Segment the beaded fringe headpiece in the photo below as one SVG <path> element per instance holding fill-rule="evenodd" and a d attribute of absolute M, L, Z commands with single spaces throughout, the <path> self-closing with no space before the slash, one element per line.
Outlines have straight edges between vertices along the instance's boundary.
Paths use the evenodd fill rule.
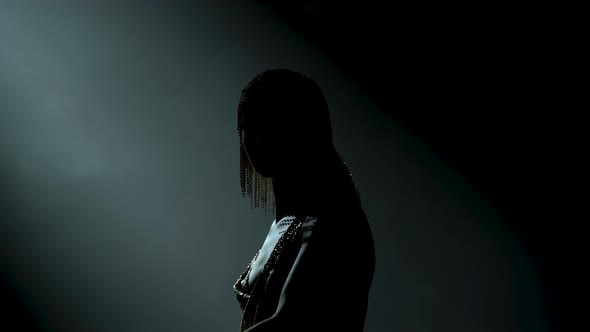
<path fill-rule="evenodd" d="M 325 113 L 318 113 L 318 121 L 325 121 L 326 127 L 326 135 L 331 137 L 331 129 L 327 107 L 324 97 L 316 83 L 307 75 L 284 69 L 267 70 L 253 78 L 242 91 L 238 106 L 238 115 L 237 128 L 240 140 L 240 180 L 242 197 L 251 196 L 251 208 L 264 207 L 266 214 L 270 213 L 274 213 L 276 208 L 272 183 L 272 178 L 268 177 L 264 177 L 255 171 L 242 144 L 241 130 L 244 116 L 244 109 L 250 97 L 249 90 L 265 84 L 270 84 L 264 81 L 270 76 L 277 75 L 287 79 L 291 84 L 301 84 L 300 88 L 309 89 L 305 92 L 313 98 L 317 98 L 313 102 L 325 107 Z M 352 174 L 349 173 L 350 177 L 349 180 L 355 192 L 357 198 L 360 199 L 358 191 L 352 180 Z M 337 151 L 336 153 L 342 164 L 345 168 L 345 162 Z"/>
<path fill-rule="evenodd" d="M 240 182 L 243 197 L 246 197 L 246 193 L 251 199 L 251 208 L 255 208 L 260 206 L 264 206 L 266 215 L 270 213 L 274 213 L 275 209 L 275 204 L 272 185 L 272 179 L 263 177 L 254 170 L 252 165 L 248 158 L 244 148 L 241 142 L 241 130 L 240 132 Z"/>
<path fill-rule="evenodd" d="M 240 180 L 242 196 L 244 197 L 249 196 L 251 199 L 251 208 L 264 207 L 266 215 L 270 213 L 274 213 L 275 209 L 274 193 L 272 185 L 272 178 L 265 178 L 255 171 L 248 157 L 242 142 L 242 123 L 245 111 L 244 106 L 247 102 L 249 96 L 248 91 L 249 88 L 260 82 L 261 75 L 257 75 L 243 90 L 239 101 L 238 108 L 238 115 L 237 128 L 239 136 L 240 148 Z"/>

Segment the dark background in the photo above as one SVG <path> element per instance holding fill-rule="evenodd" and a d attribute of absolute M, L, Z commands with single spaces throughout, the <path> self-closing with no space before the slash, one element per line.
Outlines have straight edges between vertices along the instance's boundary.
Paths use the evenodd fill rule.
<path fill-rule="evenodd" d="M 585 24 L 574 4 L 515 1 L 387 1 L 262 1 L 304 34 L 364 87 L 393 119 L 430 146 L 435 153 L 463 174 L 503 212 L 508 227 L 521 239 L 536 262 L 548 298 L 551 326 L 557 330 L 568 330 L 587 325 L 583 317 L 589 286 L 584 267 L 588 252 L 585 225 L 588 220 L 588 155 L 590 136 L 586 84 L 542 84 L 538 81 L 497 81 L 475 84 L 452 82 L 430 83 L 415 81 L 422 79 L 548 79 L 587 78 L 587 53 L 581 46 Z"/>
<path fill-rule="evenodd" d="M 371 90 L 382 92 L 390 91 L 392 79 L 542 79 L 588 78 L 587 51 L 583 44 L 584 34 L 589 25 L 582 15 L 583 10 L 575 2 L 491 1 L 383 1 L 291 0 L 285 1 L 259 0 L 258 2 L 272 7 L 282 17 L 313 41 L 337 63 L 348 69 L 350 73 L 369 84 Z"/>
<path fill-rule="evenodd" d="M 292 1 L 258 3 L 273 7 L 275 16 L 290 25 L 374 100 L 387 117 L 404 128 L 415 139 L 424 143 L 434 154 L 467 179 L 503 216 L 497 220 L 519 240 L 532 260 L 543 293 L 548 328 L 555 331 L 584 330 L 588 289 L 585 267 L 587 248 L 584 224 L 587 220 L 587 147 L 588 137 L 585 92 L 580 86 L 570 85 L 564 93 L 562 84 L 543 84 L 528 82 L 416 82 L 402 79 L 491 78 L 559 78 L 582 77 L 586 74 L 583 67 L 580 38 L 582 21 L 578 20 L 574 10 L 540 4 L 466 3 L 389 3 L 385 6 L 374 0 L 361 3 L 328 1 L 308 3 Z M 13 331 L 27 330 L 44 325 L 48 321 L 43 309 L 35 310 L 35 296 L 9 268 L 3 268 L 1 290 L 3 326 L 23 326 Z M 17 205 L 24 191 L 12 186 L 11 170 L 5 166 L 1 193 L 5 225 L 4 248 L 18 248 L 16 238 L 5 234 L 26 234 L 28 229 L 9 222 L 27 208 Z M 2 78 L 4 115 L 15 115 L 11 111 L 10 77 L 6 75 Z M 68 179 L 43 175 L 51 172 L 36 176 L 35 181 L 52 185 Z M 167 10 L 168 18 L 183 17 L 181 11 Z M 51 11 L 68 13 L 66 1 Z M 5 161 L 9 160 L 10 141 L 4 140 Z M 47 199 L 52 208 L 61 200 L 57 195 Z M 9 130 L 7 138 L 18 137 Z M 182 2 L 186 8 L 191 8 L 190 2 Z M 245 17 L 243 22 L 250 22 L 254 18 Z"/>
<path fill-rule="evenodd" d="M 584 319 L 584 305 L 589 286 L 585 267 L 588 251 L 586 225 L 588 218 L 588 170 L 587 153 L 589 140 L 587 127 L 588 119 L 583 111 L 526 111 L 509 106 L 503 111 L 488 112 L 476 111 L 458 111 L 454 114 L 437 115 L 429 114 L 399 115 L 409 127 L 432 146 L 435 151 L 458 169 L 483 191 L 502 211 L 508 226 L 518 235 L 536 261 L 551 310 L 549 316 L 555 330 L 568 330 L 587 324 Z M 542 109 L 541 101 L 533 101 L 530 106 L 537 105 Z"/>

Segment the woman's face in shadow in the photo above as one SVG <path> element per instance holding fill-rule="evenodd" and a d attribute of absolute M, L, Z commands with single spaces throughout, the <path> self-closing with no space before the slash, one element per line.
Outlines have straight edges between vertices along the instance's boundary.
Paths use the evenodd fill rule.
<path fill-rule="evenodd" d="M 242 122 L 241 131 L 241 143 L 255 171 L 264 177 L 273 177 L 289 168 L 287 162 L 291 163 L 295 155 L 301 155 L 307 152 L 301 145 L 303 143 L 296 132 L 298 131 L 292 128 L 298 126 L 293 124 L 293 119 L 289 125 L 285 125 L 287 120 L 280 115 L 251 115 L 247 117 L 246 122 Z"/>
<path fill-rule="evenodd" d="M 273 143 L 276 143 L 276 137 L 274 142 L 269 132 L 254 128 L 243 128 L 241 131 L 241 142 L 252 165 L 256 172 L 257 172 L 264 177 L 272 177 L 275 171 L 274 162 L 276 157 L 279 157 L 276 154 L 277 149 Z"/>

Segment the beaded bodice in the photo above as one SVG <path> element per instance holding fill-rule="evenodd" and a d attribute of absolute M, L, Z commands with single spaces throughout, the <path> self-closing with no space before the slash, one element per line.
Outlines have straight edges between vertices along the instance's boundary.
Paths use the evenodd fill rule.
<path fill-rule="evenodd" d="M 246 270 L 242 273 L 233 287 L 234 288 L 234 292 L 241 308 L 242 312 L 245 310 L 248 301 L 250 297 L 250 294 L 252 290 L 252 286 L 249 280 L 249 275 L 251 271 L 253 263 L 255 262 L 260 252 L 260 249 L 254 257 L 247 266 Z"/>
<path fill-rule="evenodd" d="M 289 272 L 296 258 L 305 233 L 308 230 L 309 224 L 303 225 L 305 219 L 301 218 L 295 218 L 289 224 L 286 230 L 282 231 L 278 240 L 272 251 L 265 262 L 256 262 L 261 256 L 261 250 L 258 251 L 248 265 L 246 269 L 240 276 L 233 287 L 242 312 L 241 331 L 244 331 L 254 324 L 271 316 L 276 309 L 282 288 Z M 251 278 L 252 271 L 257 263 L 265 263 L 255 278 Z"/>

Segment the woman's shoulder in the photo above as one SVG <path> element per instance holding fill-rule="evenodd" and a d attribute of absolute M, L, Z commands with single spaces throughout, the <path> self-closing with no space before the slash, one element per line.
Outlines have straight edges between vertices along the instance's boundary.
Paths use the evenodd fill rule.
<path fill-rule="evenodd" d="M 362 210 L 333 210 L 322 213 L 318 213 L 314 215 L 297 216 L 293 215 L 288 215 L 281 218 L 275 222 L 276 231 L 281 235 L 294 223 L 300 224 L 302 230 L 304 242 L 312 239 L 320 241 L 325 244 L 329 244 L 336 247 L 348 246 L 353 242 L 360 244 L 372 239 L 372 234 L 366 216 Z"/>
<path fill-rule="evenodd" d="M 296 226 L 301 228 L 303 235 L 303 239 L 304 241 L 309 239 L 314 231 L 315 227 L 318 222 L 318 216 L 298 216 L 290 215 L 281 218 L 280 220 L 276 222 L 276 228 L 277 232 L 281 235 L 294 223 L 301 224 Z"/>

